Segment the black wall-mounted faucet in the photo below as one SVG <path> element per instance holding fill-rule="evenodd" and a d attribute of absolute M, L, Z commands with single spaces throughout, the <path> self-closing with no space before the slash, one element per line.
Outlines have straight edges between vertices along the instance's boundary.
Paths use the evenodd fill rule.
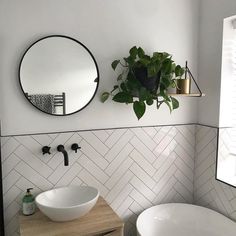
<path fill-rule="evenodd" d="M 63 145 L 58 145 L 57 149 L 58 151 L 63 153 L 64 157 L 64 165 L 67 166 L 69 165 L 69 161 L 68 154 Z"/>

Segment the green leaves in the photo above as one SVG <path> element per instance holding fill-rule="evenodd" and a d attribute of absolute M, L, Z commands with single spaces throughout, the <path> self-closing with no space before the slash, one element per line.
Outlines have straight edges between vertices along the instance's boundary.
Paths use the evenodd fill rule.
<path fill-rule="evenodd" d="M 115 69 L 116 71 L 116 68 L 120 62 L 120 60 L 116 60 L 114 61 L 113 61 L 111 65 L 114 71 Z"/>
<path fill-rule="evenodd" d="M 121 90 L 127 93 L 128 91 L 125 83 L 121 83 L 120 86 Z"/>
<path fill-rule="evenodd" d="M 171 112 L 179 107 L 179 101 L 168 95 L 168 89 L 171 87 L 176 87 L 175 78 L 183 75 L 186 70 L 179 65 L 176 65 L 172 59 L 171 55 L 165 52 L 155 52 L 151 55 L 147 55 L 141 47 L 134 46 L 129 50 L 129 54 L 121 60 L 114 60 L 111 65 L 112 69 L 116 70 L 118 66 L 123 70 L 119 72 L 116 79 L 117 83 L 110 92 L 104 92 L 101 96 L 101 101 L 104 102 L 111 96 L 113 101 L 120 103 L 133 104 L 133 109 L 138 119 L 139 119 L 145 114 L 146 106 L 151 106 L 156 100 L 158 109 L 162 104 L 166 104 Z M 156 77 L 158 82 L 153 81 Z M 149 86 L 145 86 L 146 83 Z"/>
<path fill-rule="evenodd" d="M 129 94 L 124 92 L 120 92 L 118 93 L 113 97 L 113 101 L 120 103 L 133 103 L 133 99 L 132 95 Z"/>
<path fill-rule="evenodd" d="M 146 67 L 149 65 L 150 61 L 150 57 L 144 55 L 139 61 L 140 63 L 141 64 Z"/>
<path fill-rule="evenodd" d="M 170 97 L 170 98 L 172 102 L 172 106 L 173 110 L 179 108 L 179 104 L 178 100 L 173 97 Z"/>
<path fill-rule="evenodd" d="M 161 84 L 163 88 L 163 89 L 167 90 L 170 86 L 171 85 L 171 81 L 168 77 L 162 76 Z"/>
<path fill-rule="evenodd" d="M 141 87 L 139 91 L 139 101 L 143 101 L 147 100 L 150 96 L 150 92 L 146 89 L 147 88 Z"/>
<path fill-rule="evenodd" d="M 144 50 L 140 47 L 138 49 L 138 55 L 141 60 L 145 55 L 145 54 Z"/>
<path fill-rule="evenodd" d="M 138 50 L 136 46 L 135 46 L 131 48 L 129 52 L 131 57 L 135 60 L 138 54 Z"/>
<path fill-rule="evenodd" d="M 117 77 L 117 81 L 121 81 L 123 76 L 123 74 L 121 74 Z"/>
<path fill-rule="evenodd" d="M 165 52 L 154 52 L 153 54 L 153 58 L 161 63 L 162 62 L 166 59 L 171 57 L 171 55 Z"/>
<path fill-rule="evenodd" d="M 144 102 L 142 101 L 135 101 L 133 105 L 133 109 L 138 119 L 138 120 L 144 115 L 146 108 L 146 106 Z"/>
<path fill-rule="evenodd" d="M 106 92 L 102 93 L 102 94 L 100 98 L 102 103 L 103 103 L 109 98 L 110 94 L 111 93 Z"/>
<path fill-rule="evenodd" d="M 163 100 L 164 103 L 169 107 L 170 113 L 174 110 L 178 108 L 179 107 L 179 103 L 178 100 L 171 96 L 169 97 L 169 101 L 167 100 Z"/>
<path fill-rule="evenodd" d="M 151 104 L 152 106 L 154 102 L 152 98 L 148 98 L 146 101 L 147 105 L 151 106 Z"/>
<path fill-rule="evenodd" d="M 153 77 L 157 74 L 157 66 L 154 64 L 150 64 L 147 66 L 147 70 L 148 78 Z"/>
<path fill-rule="evenodd" d="M 162 72 L 164 75 L 169 74 L 173 73 L 172 72 L 172 60 L 170 59 L 165 59 L 163 62 L 162 68 Z"/>
<path fill-rule="evenodd" d="M 140 90 L 141 88 L 142 87 L 140 83 L 132 74 L 128 74 L 126 84 L 128 89 L 132 94 L 132 91 Z"/>
<path fill-rule="evenodd" d="M 131 48 L 129 52 L 131 57 L 134 59 L 136 59 L 138 55 L 139 59 L 141 59 L 145 56 L 145 52 L 144 51 L 141 47 L 138 48 L 135 46 Z"/>
<path fill-rule="evenodd" d="M 133 56 L 128 56 L 130 57 L 123 58 L 126 63 L 128 67 L 132 68 L 135 63 L 135 58 L 131 57 Z"/>
<path fill-rule="evenodd" d="M 175 69 L 175 73 L 176 77 L 182 76 L 183 75 L 185 71 L 184 68 L 183 68 L 179 65 L 177 65 Z"/>
<path fill-rule="evenodd" d="M 160 96 L 162 96 L 164 100 L 165 100 L 169 102 L 171 101 L 169 97 L 166 93 L 165 90 L 161 90 L 160 92 Z"/>

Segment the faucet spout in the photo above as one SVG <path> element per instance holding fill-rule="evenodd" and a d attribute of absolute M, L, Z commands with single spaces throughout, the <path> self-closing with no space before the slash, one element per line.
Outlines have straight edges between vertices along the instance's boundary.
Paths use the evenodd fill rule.
<path fill-rule="evenodd" d="M 69 165 L 69 161 L 68 154 L 63 145 L 58 145 L 57 149 L 58 151 L 63 153 L 64 157 L 64 165 L 67 166 Z"/>

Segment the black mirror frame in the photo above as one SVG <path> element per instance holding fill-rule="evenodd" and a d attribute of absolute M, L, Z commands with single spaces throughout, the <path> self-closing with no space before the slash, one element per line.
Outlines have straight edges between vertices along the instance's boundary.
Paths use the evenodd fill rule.
<path fill-rule="evenodd" d="M 54 116 L 68 116 L 77 113 L 85 108 L 91 103 L 95 96 L 97 92 L 99 86 L 99 82 L 100 78 L 98 66 L 96 61 L 95 58 L 91 52 L 84 44 L 77 40 L 71 37 L 63 35 L 50 35 L 39 39 L 32 43 L 26 50 L 21 58 L 18 70 L 18 76 L 20 87 L 24 95 L 28 102 L 38 110 L 46 114 Z M 27 53 L 33 46 L 39 42 L 48 38 L 52 38 L 53 37 L 59 37 L 69 39 L 77 43 L 81 46 L 85 48 L 92 58 L 94 62 L 97 72 L 97 77 L 95 80 L 95 81 L 97 84 L 96 88 L 93 95 L 86 105 L 74 112 L 66 114 L 54 114 L 48 113 L 40 109 L 32 103 L 30 101 L 25 93 L 25 92 L 22 85 L 21 80 L 20 74 L 21 68 L 22 63 L 24 58 Z"/>
<path fill-rule="evenodd" d="M 4 236 L 5 234 L 4 216 L 4 212 L 3 208 L 4 210 L 3 195 L 3 184 L 2 180 L 3 182 L 2 169 L 2 153 L 1 155 L 2 150 L 0 150 L 0 164 L 1 162 L 0 171 L 0 235 Z M 1 133 L 1 124 L 0 127 L 0 147 L 1 145 L 1 136 L 2 138 Z"/>
<path fill-rule="evenodd" d="M 215 174 L 215 180 L 220 182 L 229 186 L 229 187 L 236 188 L 236 185 L 233 185 L 222 180 L 218 178 L 218 164 L 219 152 L 220 134 L 220 129 L 222 128 L 218 127 L 217 130 L 217 139 L 216 154 L 216 159 Z"/>

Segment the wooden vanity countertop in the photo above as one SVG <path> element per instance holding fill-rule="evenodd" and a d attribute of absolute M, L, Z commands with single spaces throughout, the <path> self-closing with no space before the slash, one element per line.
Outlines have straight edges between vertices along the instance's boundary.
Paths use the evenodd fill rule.
<path fill-rule="evenodd" d="M 82 217 L 76 220 L 68 222 L 54 222 L 52 221 L 42 213 L 38 210 L 34 215 L 30 216 L 20 216 L 20 235 L 23 236 L 77 236 L 97 236 L 104 235 L 108 232 L 119 230 L 123 229 L 124 223 L 101 196 L 94 207 L 89 213 Z"/>

